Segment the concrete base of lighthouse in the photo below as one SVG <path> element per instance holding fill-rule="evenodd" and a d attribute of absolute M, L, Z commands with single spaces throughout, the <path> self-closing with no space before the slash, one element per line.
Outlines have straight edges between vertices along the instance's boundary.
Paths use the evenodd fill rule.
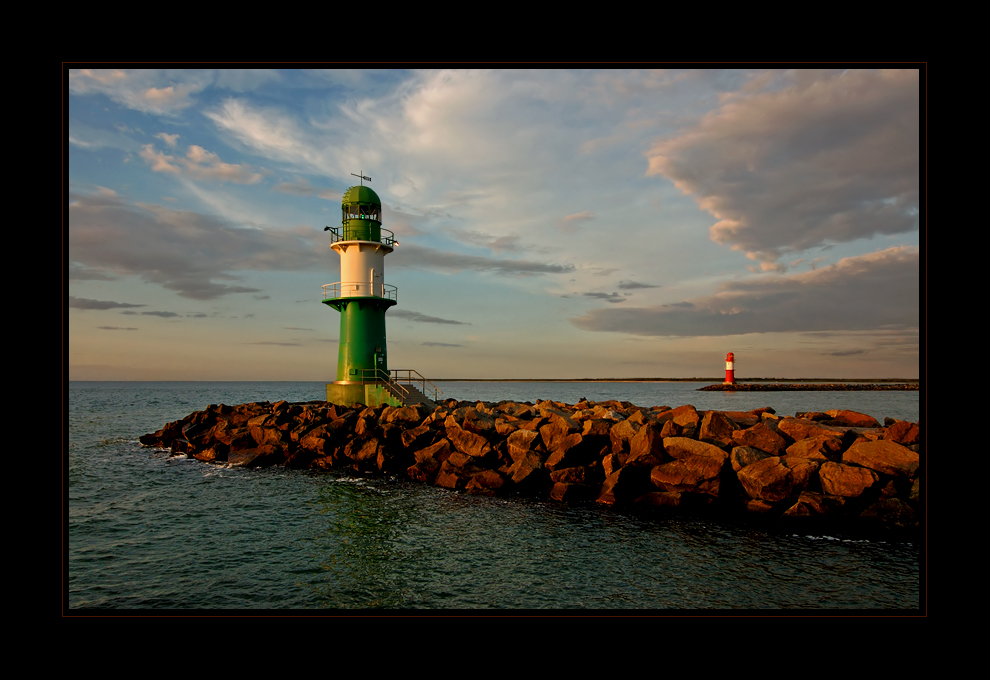
<path fill-rule="evenodd" d="M 389 391 L 385 386 L 379 383 L 327 383 L 327 402 L 348 407 L 356 403 L 363 404 L 370 407 L 375 407 L 386 404 L 398 407 L 403 406 L 403 402 Z"/>

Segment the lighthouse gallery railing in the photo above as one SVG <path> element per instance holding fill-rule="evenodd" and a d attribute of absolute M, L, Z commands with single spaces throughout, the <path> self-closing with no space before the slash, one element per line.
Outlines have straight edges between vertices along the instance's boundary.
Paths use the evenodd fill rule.
<path fill-rule="evenodd" d="M 377 297 L 397 301 L 397 288 L 393 285 L 379 283 L 375 284 L 371 282 L 336 282 L 323 285 L 323 300 L 347 297 Z"/>
<path fill-rule="evenodd" d="M 339 227 L 327 227 L 327 230 L 331 232 L 331 243 L 335 243 L 339 241 L 366 240 L 360 237 L 366 235 L 366 227 L 358 227 L 343 226 Z M 381 237 L 380 243 L 390 247 L 395 247 L 395 240 L 394 233 L 386 228 L 380 227 Z"/>

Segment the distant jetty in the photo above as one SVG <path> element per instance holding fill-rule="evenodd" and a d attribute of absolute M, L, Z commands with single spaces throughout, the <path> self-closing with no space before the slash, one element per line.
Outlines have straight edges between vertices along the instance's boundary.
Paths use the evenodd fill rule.
<path fill-rule="evenodd" d="M 699 411 L 693 405 L 642 408 L 625 401 L 580 402 L 573 405 L 553 401 L 492 403 L 449 400 L 432 409 L 422 404 L 400 407 L 337 406 L 321 401 L 211 405 L 139 438 L 141 443 L 212 464 L 251 468 L 275 466 L 389 476 L 486 496 L 527 496 L 565 502 L 588 503 L 662 513 L 701 512 L 810 526 L 817 524 L 908 530 L 918 529 L 924 463 L 919 424 L 889 419 L 882 425 L 869 415 L 843 410 L 801 413 L 794 417 L 778 417 L 770 407 L 743 412 Z"/>
<path fill-rule="evenodd" d="M 919 390 L 919 383 L 831 383 L 754 383 L 716 384 L 703 387 L 697 391 L 757 391 L 761 392 L 780 391 L 899 391 Z"/>

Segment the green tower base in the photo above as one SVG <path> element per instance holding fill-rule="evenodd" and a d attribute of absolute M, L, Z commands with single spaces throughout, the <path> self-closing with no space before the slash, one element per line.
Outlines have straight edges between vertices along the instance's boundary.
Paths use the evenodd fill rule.
<path fill-rule="evenodd" d="M 365 383 L 349 384 L 327 383 L 327 402 L 348 407 L 356 403 L 363 404 L 370 407 L 375 407 L 386 404 L 398 407 L 404 406 L 402 400 L 395 396 L 380 383 Z"/>

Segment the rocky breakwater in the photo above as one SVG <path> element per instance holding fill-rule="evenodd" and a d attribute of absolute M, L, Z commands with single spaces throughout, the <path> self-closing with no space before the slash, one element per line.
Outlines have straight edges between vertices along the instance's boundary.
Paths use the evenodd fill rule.
<path fill-rule="evenodd" d="M 141 443 L 210 463 L 249 467 L 280 465 L 295 469 L 336 470 L 397 476 L 464 492 L 488 495 L 530 495 L 568 502 L 588 502 L 662 511 L 714 512 L 757 517 L 777 522 L 822 522 L 904 529 L 918 528 L 923 467 L 920 452 L 919 424 L 888 419 L 883 426 L 869 416 L 846 410 L 781 417 L 768 408 L 745 412 L 697 411 L 693 406 L 641 408 L 623 401 L 564 403 L 460 402 L 450 400 L 432 410 L 426 406 L 343 407 L 320 403 L 259 402 L 235 406 L 211 405 L 140 439 Z"/>

